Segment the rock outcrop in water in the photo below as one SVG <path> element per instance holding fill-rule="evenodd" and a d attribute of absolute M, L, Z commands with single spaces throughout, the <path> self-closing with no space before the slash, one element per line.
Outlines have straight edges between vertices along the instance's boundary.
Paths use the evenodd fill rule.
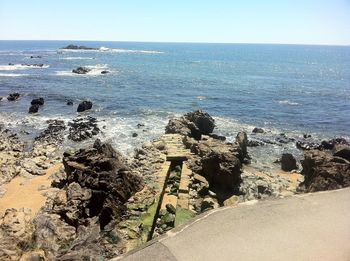
<path fill-rule="evenodd" d="M 78 74 L 86 74 L 90 72 L 91 70 L 90 68 L 84 67 L 77 67 L 77 68 L 72 70 L 73 73 Z"/>
<path fill-rule="evenodd" d="M 91 109 L 93 104 L 92 103 L 91 101 L 83 101 L 80 103 L 79 104 L 77 108 L 77 112 L 82 112 L 88 110 L 90 110 Z"/>
<path fill-rule="evenodd" d="M 15 100 L 19 99 L 20 95 L 19 93 L 11 93 L 7 98 L 8 101 L 17 101 Z"/>
<path fill-rule="evenodd" d="M 60 49 L 76 50 L 96 50 L 99 48 L 93 48 L 84 46 L 80 46 L 71 44 L 67 46 Z"/>
<path fill-rule="evenodd" d="M 198 110 L 193 112 L 188 113 L 183 116 L 179 118 L 175 118 L 170 120 L 166 127 L 165 132 L 168 133 L 177 133 L 194 138 L 197 140 L 200 140 L 202 134 L 209 134 L 213 131 L 215 126 L 215 122 L 213 118 L 208 114 L 202 111 Z"/>
<path fill-rule="evenodd" d="M 100 132 L 100 130 L 97 124 L 97 119 L 93 117 L 87 116 L 89 117 L 81 118 L 77 118 L 72 121 L 68 123 L 69 128 L 69 132 L 68 139 L 78 142 L 78 141 L 82 141 L 92 137 L 96 135 Z"/>
<path fill-rule="evenodd" d="M 318 147 L 318 149 L 313 149 L 305 151 L 304 158 L 301 162 L 303 168 L 302 173 L 304 175 L 305 179 L 301 185 L 301 189 L 308 192 L 311 192 L 336 189 L 350 186 L 350 145 L 345 139 L 335 139 L 328 141 L 323 141 Z"/>

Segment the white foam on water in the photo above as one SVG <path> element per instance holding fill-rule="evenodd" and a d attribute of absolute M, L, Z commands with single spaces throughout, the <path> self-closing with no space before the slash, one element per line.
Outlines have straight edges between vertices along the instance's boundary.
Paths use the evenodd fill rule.
<path fill-rule="evenodd" d="M 79 49 L 63 49 L 59 52 L 83 52 L 81 53 L 88 52 L 86 53 L 93 52 L 102 52 L 121 53 L 125 53 L 144 54 L 162 54 L 165 52 L 153 50 L 143 50 L 129 49 L 113 48 L 101 47 L 98 49 L 89 50 Z"/>
<path fill-rule="evenodd" d="M 288 100 L 281 100 L 277 102 L 280 104 L 284 104 L 294 106 L 301 105 L 299 103 L 290 101 Z"/>
<path fill-rule="evenodd" d="M 39 66 L 32 64 L 27 65 L 19 64 L 15 64 L 13 65 L 0 65 L 0 71 L 4 71 L 21 70 L 39 68 L 39 69 L 44 68 L 49 68 L 50 66 L 46 64 L 42 65 L 44 66 Z"/>
<path fill-rule="evenodd" d="M 108 65 L 104 64 L 96 64 L 98 65 L 94 65 L 84 66 L 85 67 L 91 69 L 90 71 L 85 74 L 78 74 L 74 73 L 71 71 L 56 71 L 55 75 L 60 76 L 73 76 L 77 77 L 92 76 L 105 76 L 114 73 L 118 72 L 114 70 L 113 71 L 108 68 Z M 103 74 L 100 72 L 107 70 L 110 72 L 107 74 Z"/>
<path fill-rule="evenodd" d="M 19 77 L 28 76 L 28 74 L 22 74 L 8 73 L 0 73 L 0 77 Z"/>
<path fill-rule="evenodd" d="M 59 59 L 66 60 L 92 60 L 95 58 L 89 57 L 62 57 Z"/>
<path fill-rule="evenodd" d="M 128 156 L 133 156 L 135 148 L 141 147 L 144 142 L 152 140 L 159 137 L 164 134 L 164 130 L 168 120 L 167 117 L 161 117 L 154 115 L 148 115 L 150 116 L 138 117 L 106 117 L 104 118 L 98 117 L 99 122 L 99 126 L 102 131 L 101 138 L 104 140 L 111 142 L 114 147 L 119 151 Z M 138 128 L 136 125 L 140 123 L 144 125 Z M 137 133 L 137 137 L 132 137 L 133 133 Z"/>

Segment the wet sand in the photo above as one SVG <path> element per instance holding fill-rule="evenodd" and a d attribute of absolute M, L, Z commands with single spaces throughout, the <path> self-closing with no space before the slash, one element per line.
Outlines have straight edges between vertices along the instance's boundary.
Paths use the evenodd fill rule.
<path fill-rule="evenodd" d="M 55 173 L 61 168 L 62 164 L 57 164 L 47 170 L 45 175 L 41 176 L 37 176 L 31 179 L 26 178 L 19 176 L 16 177 L 8 183 L 3 186 L 6 191 L 2 198 L 0 196 L 0 216 L 4 216 L 3 215 L 6 209 L 13 208 L 19 209 L 22 208 L 30 208 L 33 217 L 44 204 L 47 198 L 41 194 L 50 187 L 51 181 L 50 176 Z M 46 189 L 39 189 L 44 188 Z"/>

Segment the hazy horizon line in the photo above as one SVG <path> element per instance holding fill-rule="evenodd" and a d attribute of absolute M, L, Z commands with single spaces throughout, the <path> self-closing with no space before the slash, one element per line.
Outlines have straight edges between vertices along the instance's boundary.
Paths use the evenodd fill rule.
<path fill-rule="evenodd" d="M 321 46 L 350 46 L 350 43 L 346 44 L 342 44 L 320 43 L 287 43 L 265 42 L 215 42 L 193 41 L 147 41 L 137 40 L 139 41 L 131 40 L 91 40 L 71 39 L 0 39 L 0 41 L 56 41 L 75 42 L 73 41 L 82 42 L 113 42 L 136 43 L 171 43 L 194 44 L 242 44 L 273 45 L 298 45 Z"/>

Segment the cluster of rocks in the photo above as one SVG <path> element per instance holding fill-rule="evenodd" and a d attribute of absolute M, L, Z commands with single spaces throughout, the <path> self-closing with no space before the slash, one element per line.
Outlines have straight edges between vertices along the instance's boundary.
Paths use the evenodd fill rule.
<path fill-rule="evenodd" d="M 68 139 L 75 141 L 82 141 L 91 138 L 96 135 L 100 132 L 100 130 L 97 123 L 97 119 L 93 117 L 89 116 L 81 118 L 77 118 L 72 121 L 68 123 L 69 129 Z"/>
<path fill-rule="evenodd" d="M 86 74 L 91 71 L 91 69 L 86 67 L 77 67 L 77 68 L 72 70 L 73 73 L 78 74 Z"/>
<path fill-rule="evenodd" d="M 242 132 L 237 134 L 236 142 L 232 143 L 226 142 L 224 137 L 212 134 L 215 126 L 215 120 L 208 114 L 201 111 L 195 111 L 175 119 L 171 119 L 166 127 L 166 133 L 178 133 L 183 135 L 183 141 L 185 145 L 194 155 L 186 162 L 194 174 L 191 180 L 190 186 L 191 206 L 193 211 L 200 212 L 211 207 L 217 206 L 233 194 L 239 194 L 239 189 L 241 181 L 241 170 L 242 164 L 248 160 L 247 147 L 248 141 L 246 133 Z"/>
<path fill-rule="evenodd" d="M 90 110 L 91 109 L 93 105 L 91 101 L 83 101 L 80 103 L 79 104 L 77 108 L 77 112 L 82 112 L 88 110 Z"/>
<path fill-rule="evenodd" d="M 177 133 L 182 135 L 191 137 L 197 140 L 200 140 L 202 134 L 208 135 L 213 131 L 215 126 L 215 122 L 213 118 L 208 114 L 202 111 L 198 110 L 192 113 L 188 113 L 181 117 L 172 119 L 170 120 L 165 129 L 165 132 L 170 134 L 173 133 Z"/>
<path fill-rule="evenodd" d="M 10 101 L 15 101 L 19 99 L 20 95 L 20 94 L 16 92 L 17 93 L 12 93 L 8 95 L 7 100 Z"/>
<path fill-rule="evenodd" d="M 46 257 L 52 260 L 55 256 L 59 260 L 83 260 L 87 258 L 100 256 L 104 258 L 111 257 L 120 253 L 123 244 L 115 226 L 122 220 L 126 207 L 125 202 L 136 192 L 143 188 L 143 182 L 141 177 L 133 173 L 123 157 L 109 145 L 96 140 L 93 146 L 78 151 L 71 155 L 66 155 L 63 160 L 66 175 L 52 184 L 59 189 L 57 193 L 49 199 L 34 220 L 34 235 L 36 248 L 44 250 Z"/>
<path fill-rule="evenodd" d="M 79 74 L 87 74 L 92 71 L 92 69 L 87 67 L 83 67 L 82 66 L 78 67 L 72 70 L 72 73 Z M 103 74 L 107 74 L 110 72 L 107 70 L 103 70 L 99 73 Z"/>
<path fill-rule="evenodd" d="M 304 153 L 304 158 L 301 162 L 302 166 L 302 174 L 304 175 L 305 179 L 301 186 L 302 191 L 310 192 L 337 189 L 350 186 L 350 144 L 345 139 L 340 138 L 327 141 L 324 141 L 315 148 L 306 150 Z"/>
<path fill-rule="evenodd" d="M 31 105 L 29 109 L 29 113 L 37 113 L 40 107 L 44 105 L 44 98 L 40 97 L 40 98 L 33 99 L 31 102 Z"/>

